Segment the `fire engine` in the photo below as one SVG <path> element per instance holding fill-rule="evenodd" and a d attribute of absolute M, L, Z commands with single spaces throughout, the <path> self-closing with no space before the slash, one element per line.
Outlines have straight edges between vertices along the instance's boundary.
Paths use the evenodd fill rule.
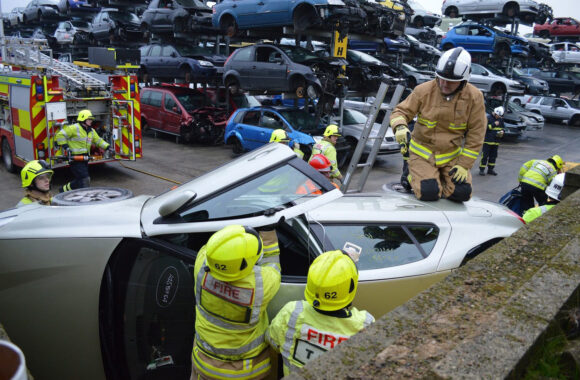
<path fill-rule="evenodd" d="M 126 73 L 104 74 L 97 72 L 90 72 L 78 66 L 53 59 L 45 40 L 37 40 L 21 38 L 5 38 L 4 68 L 0 73 L 0 146 L 3 160 L 8 171 L 14 172 L 28 162 L 35 159 L 44 160 L 54 168 L 68 165 L 70 157 L 66 157 L 55 142 L 55 135 L 66 124 L 75 123 L 78 112 L 84 109 L 90 109 L 95 118 L 93 127 L 102 138 L 114 147 L 115 155 L 105 155 L 96 147 L 87 158 L 92 164 L 120 160 L 135 160 L 142 156 L 142 146 L 140 116 L 139 87 L 137 77 Z"/>

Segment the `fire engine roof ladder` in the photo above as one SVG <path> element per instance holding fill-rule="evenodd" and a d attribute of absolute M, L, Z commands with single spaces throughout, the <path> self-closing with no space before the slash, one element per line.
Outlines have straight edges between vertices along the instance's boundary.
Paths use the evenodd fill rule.
<path fill-rule="evenodd" d="M 96 78 L 71 64 L 61 62 L 56 59 L 52 58 L 52 51 L 48 46 L 46 39 L 18 38 L 13 37 L 11 38 L 5 38 L 6 48 L 7 52 L 5 62 L 6 63 L 38 70 L 45 70 L 66 80 L 74 87 L 79 88 L 102 90 L 106 89 L 107 83 Z M 50 55 L 43 53 L 48 51 Z"/>
<path fill-rule="evenodd" d="M 384 139 L 389 126 L 389 121 L 391 112 L 398 103 L 404 90 L 405 86 L 401 84 L 397 84 L 386 113 L 382 122 L 378 135 L 369 137 L 372 130 L 389 86 L 392 82 L 392 78 L 383 77 L 382 81 L 370 110 L 369 116 L 366 122 L 359 140 L 352 156 L 341 187 L 342 193 L 357 192 L 362 191 L 380 149 L 381 143 Z M 369 138 L 374 140 L 373 145 L 365 163 L 359 163 L 366 143 Z M 364 168 L 358 179 L 359 183 L 357 189 L 348 190 L 354 173 L 357 168 Z"/>

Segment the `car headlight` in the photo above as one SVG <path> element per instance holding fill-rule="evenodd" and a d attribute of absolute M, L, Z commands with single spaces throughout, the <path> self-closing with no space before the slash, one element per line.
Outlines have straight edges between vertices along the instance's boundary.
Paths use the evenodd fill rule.
<path fill-rule="evenodd" d="M 328 4 L 330 5 L 345 6 L 345 3 L 341 0 L 328 0 Z"/>
<path fill-rule="evenodd" d="M 198 61 L 200 66 L 207 67 L 213 67 L 213 64 L 212 63 L 208 61 L 207 61 L 202 60 Z"/>

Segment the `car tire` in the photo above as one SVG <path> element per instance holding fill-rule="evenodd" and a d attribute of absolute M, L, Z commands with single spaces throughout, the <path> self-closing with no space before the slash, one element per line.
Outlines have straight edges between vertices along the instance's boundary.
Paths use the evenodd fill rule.
<path fill-rule="evenodd" d="M 420 28 L 424 26 L 424 21 L 422 17 L 416 17 L 413 22 L 413 24 L 416 28 Z"/>
<path fill-rule="evenodd" d="M 301 8 L 296 10 L 293 16 L 293 21 L 294 33 L 299 33 L 303 32 L 312 26 L 313 14 L 313 10 L 305 8 Z"/>
<path fill-rule="evenodd" d="M 458 15 L 458 9 L 455 7 L 450 7 L 446 9 L 445 14 L 446 15 L 451 18 L 456 18 Z"/>
<path fill-rule="evenodd" d="M 229 37 L 234 37 L 238 32 L 238 26 L 235 20 L 232 16 L 228 15 L 221 18 L 220 23 L 220 29 L 224 35 L 228 36 Z"/>
<path fill-rule="evenodd" d="M 511 18 L 515 18 L 519 13 L 519 7 L 518 5 L 513 3 L 509 3 L 504 7 L 503 14 L 508 17 Z"/>
<path fill-rule="evenodd" d="M 187 67 L 183 67 L 180 69 L 181 77 L 185 83 L 189 83 L 191 82 L 193 78 L 193 74 L 191 68 Z"/>
<path fill-rule="evenodd" d="M 231 137 L 229 141 L 232 147 L 232 152 L 235 154 L 233 155 L 238 155 L 244 153 L 244 149 L 240 141 L 237 137 Z"/>
<path fill-rule="evenodd" d="M 12 151 L 9 144 L 8 140 L 6 138 L 2 140 L 2 156 L 4 164 L 5 167 L 8 172 L 12 173 L 16 172 L 16 167 L 14 164 L 12 157 Z"/>
<path fill-rule="evenodd" d="M 297 78 L 292 80 L 292 84 L 291 89 L 292 87 L 293 91 L 298 98 L 304 98 L 306 95 L 306 81 L 302 78 Z"/>
<path fill-rule="evenodd" d="M 228 78 L 226 83 L 226 87 L 229 91 L 231 95 L 236 94 L 240 91 L 240 86 L 238 80 L 234 78 Z"/>
<path fill-rule="evenodd" d="M 74 206 L 98 204 L 115 202 L 127 199 L 132 198 L 133 194 L 130 190 L 116 187 L 89 187 L 69 191 L 57 194 L 52 199 L 51 204 L 55 206 Z"/>
<path fill-rule="evenodd" d="M 453 48 L 453 45 L 450 43 L 446 43 L 443 47 L 442 45 L 442 50 L 445 51 L 449 50 Z"/>
<path fill-rule="evenodd" d="M 495 96 L 503 96 L 503 94 L 505 94 L 507 90 L 505 86 L 506 85 L 504 85 L 500 83 L 494 83 L 491 88 L 490 91 L 490 95 Z"/>
<path fill-rule="evenodd" d="M 519 106 L 522 106 L 520 99 L 514 99 L 513 102 Z"/>
<path fill-rule="evenodd" d="M 576 127 L 580 127 L 580 115 L 574 115 L 570 120 L 569 125 L 572 126 Z"/>

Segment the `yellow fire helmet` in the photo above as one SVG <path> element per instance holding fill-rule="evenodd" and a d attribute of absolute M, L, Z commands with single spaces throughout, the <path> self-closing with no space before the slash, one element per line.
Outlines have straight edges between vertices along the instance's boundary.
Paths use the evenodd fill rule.
<path fill-rule="evenodd" d="M 358 283 L 358 271 L 354 262 L 347 254 L 340 250 L 336 250 L 326 252 L 316 258 L 311 265 L 308 272 L 307 281 L 304 295 L 307 301 L 315 308 L 325 311 L 334 311 L 339 310 L 351 304 L 356 294 Z"/>
<path fill-rule="evenodd" d="M 290 139 L 286 131 L 282 129 L 277 129 L 272 132 L 269 142 L 287 143 L 291 140 Z"/>
<path fill-rule="evenodd" d="M 562 159 L 559 155 L 555 155 L 551 157 L 552 159 L 555 163 L 558 170 L 562 169 L 563 165 L 564 165 L 564 161 Z"/>
<path fill-rule="evenodd" d="M 218 280 L 230 282 L 246 277 L 252 272 L 254 266 L 262 254 L 262 241 L 259 235 L 253 228 L 240 225 L 230 225 L 218 231 L 212 235 L 205 246 L 207 254 L 207 261 L 210 273 Z"/>
<path fill-rule="evenodd" d="M 32 185 L 35 178 L 40 175 L 47 173 L 49 174 L 51 179 L 54 172 L 45 161 L 40 160 L 33 160 L 25 165 L 21 172 L 22 188 L 26 188 Z"/>
<path fill-rule="evenodd" d="M 323 134 L 323 136 L 327 137 L 332 136 L 341 136 L 339 132 L 339 128 L 338 126 L 334 124 L 331 124 L 327 126 Z"/>
<path fill-rule="evenodd" d="M 77 118 L 77 121 L 82 122 L 88 119 L 94 119 L 94 118 L 91 111 L 87 109 L 80 111 Z"/>

